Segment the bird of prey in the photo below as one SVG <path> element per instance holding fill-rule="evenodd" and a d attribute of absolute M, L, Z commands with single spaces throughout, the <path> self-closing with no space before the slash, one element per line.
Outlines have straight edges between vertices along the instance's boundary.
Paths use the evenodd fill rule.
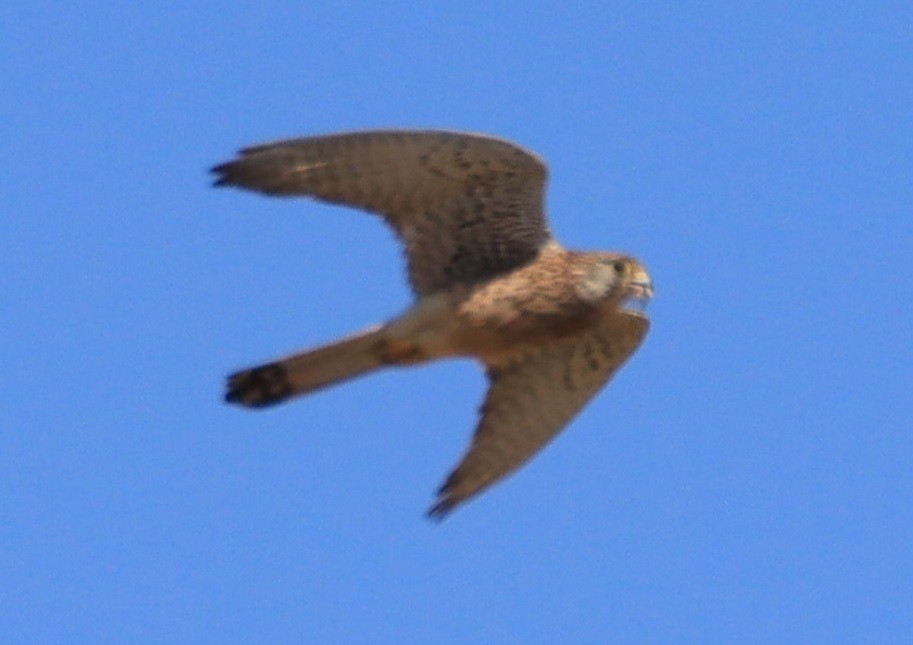
<path fill-rule="evenodd" d="M 650 324 L 640 307 L 628 307 L 652 297 L 652 283 L 642 263 L 625 253 L 567 251 L 550 235 L 543 204 L 547 172 L 542 159 L 509 141 L 477 134 L 427 130 L 380 130 L 291 139 L 242 149 L 236 159 L 213 167 L 216 186 L 235 186 L 275 196 L 303 196 L 362 209 L 382 217 L 403 244 L 414 302 L 401 316 L 337 341 L 229 375 L 225 400 L 247 407 L 269 406 L 390 366 L 412 365 L 449 357 L 469 357 L 478 360 L 486 370 L 489 386 L 472 440 L 460 462 L 445 480 L 428 515 L 438 519 L 524 464 L 545 446 L 583 407 L 642 343 Z"/>

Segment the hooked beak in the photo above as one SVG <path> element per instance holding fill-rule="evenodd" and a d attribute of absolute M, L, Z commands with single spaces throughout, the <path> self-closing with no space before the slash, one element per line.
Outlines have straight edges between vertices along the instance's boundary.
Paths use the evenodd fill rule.
<path fill-rule="evenodd" d="M 646 271 L 641 269 L 636 272 L 628 282 L 629 292 L 627 297 L 638 299 L 651 299 L 653 296 L 653 283 Z"/>

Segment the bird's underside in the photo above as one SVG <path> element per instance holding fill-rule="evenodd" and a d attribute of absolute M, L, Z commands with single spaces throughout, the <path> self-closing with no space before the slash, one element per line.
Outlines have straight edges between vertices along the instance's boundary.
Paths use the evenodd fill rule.
<path fill-rule="evenodd" d="M 412 365 L 451 356 L 470 356 L 484 364 L 490 384 L 471 445 L 441 488 L 429 514 L 438 518 L 524 464 L 568 423 L 638 347 L 650 326 L 644 315 L 623 308 L 627 299 L 652 297 L 650 279 L 638 261 L 620 254 L 567 252 L 551 238 L 542 208 L 546 169 L 540 159 L 513 144 L 486 136 L 433 131 L 374 131 L 291 140 L 245 149 L 236 160 L 215 167 L 216 185 L 233 185 L 274 195 L 301 195 L 360 208 L 382 216 L 404 244 L 415 304 L 400 317 L 333 343 L 230 375 L 226 400 L 252 408 L 272 405 L 392 365 Z"/>

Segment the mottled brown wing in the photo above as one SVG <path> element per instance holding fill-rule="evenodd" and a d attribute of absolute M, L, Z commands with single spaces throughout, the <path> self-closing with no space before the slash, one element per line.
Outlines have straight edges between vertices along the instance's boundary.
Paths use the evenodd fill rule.
<path fill-rule="evenodd" d="M 622 311 L 611 314 L 599 327 L 573 337 L 554 342 L 505 365 L 489 370 L 490 387 L 481 410 L 481 419 L 467 452 L 440 489 L 436 503 L 429 511 L 429 516 L 441 518 L 455 507 L 523 465 L 561 430 L 603 386 L 641 343 L 649 327 L 649 321 L 641 315 Z"/>
<path fill-rule="evenodd" d="M 487 136 L 443 131 L 368 131 L 289 140 L 247 148 L 233 161 L 213 167 L 217 186 L 233 185 L 274 195 L 302 195 L 364 209 L 383 216 L 405 244 L 411 286 L 418 295 L 425 295 L 457 283 L 475 283 L 529 262 L 550 237 L 542 205 L 547 168 L 537 156 L 511 143 Z"/>

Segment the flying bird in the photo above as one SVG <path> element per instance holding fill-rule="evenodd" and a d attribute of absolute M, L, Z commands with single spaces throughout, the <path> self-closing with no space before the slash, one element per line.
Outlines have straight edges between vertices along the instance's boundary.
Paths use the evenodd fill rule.
<path fill-rule="evenodd" d="M 303 196 L 362 209 L 382 217 L 404 246 L 408 279 L 416 300 L 401 316 L 331 343 L 229 375 L 225 400 L 248 408 L 273 405 L 386 367 L 412 365 L 450 357 L 471 357 L 482 363 L 490 383 L 470 445 L 438 491 L 428 516 L 439 518 L 525 464 L 569 422 L 638 348 L 650 325 L 639 304 L 653 296 L 651 279 L 638 259 L 622 253 L 567 251 L 550 234 L 543 204 L 547 170 L 540 157 L 514 144 L 494 137 L 459 132 L 404 130 L 356 132 L 285 140 L 246 148 L 233 160 L 213 167 L 214 186 L 235 186 L 275 196 Z"/>

